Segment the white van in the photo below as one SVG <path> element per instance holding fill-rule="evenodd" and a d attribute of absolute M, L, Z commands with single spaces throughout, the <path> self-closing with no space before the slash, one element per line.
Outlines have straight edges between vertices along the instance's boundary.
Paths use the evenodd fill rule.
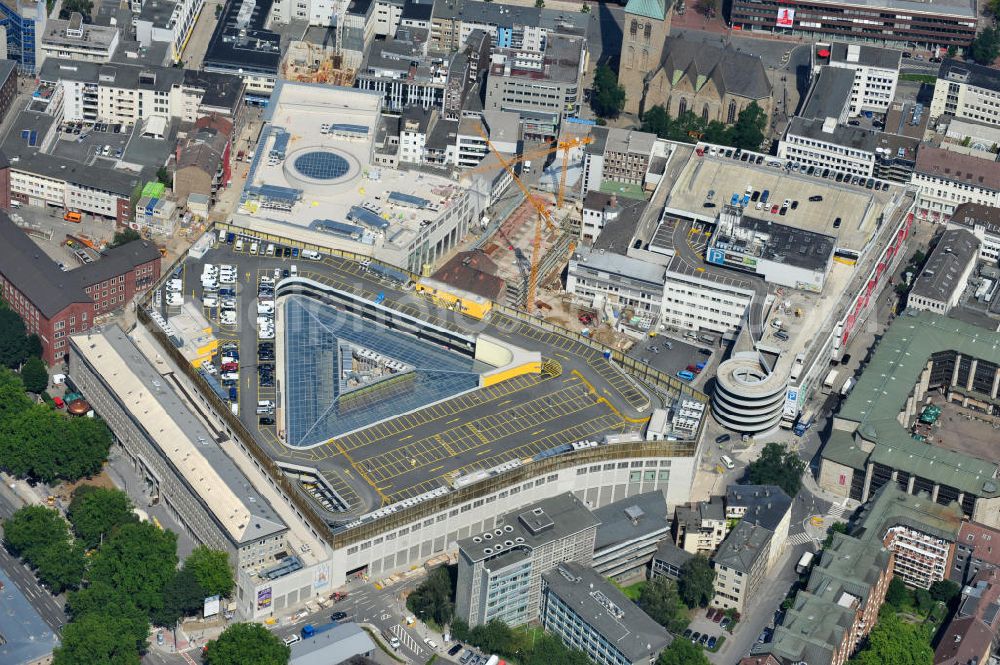
<path fill-rule="evenodd" d="M 274 256 L 275 251 L 275 247 L 274 244 L 269 243 L 267 246 L 266 251 L 266 256 Z"/>
<path fill-rule="evenodd" d="M 249 253 L 252 255 L 257 255 L 258 251 L 259 245 L 257 241 L 252 241 L 254 242 L 251 242 Z"/>
<path fill-rule="evenodd" d="M 225 242 L 226 234 L 225 230 L 221 229 L 218 232 L 218 242 L 221 244 Z"/>
<path fill-rule="evenodd" d="M 294 634 L 284 638 L 284 642 L 285 646 L 290 646 L 302 640 L 298 634 Z"/>
<path fill-rule="evenodd" d="M 293 277 L 297 276 L 297 266 L 293 263 L 290 267 L 290 276 Z"/>
<path fill-rule="evenodd" d="M 271 400 L 261 400 L 257 402 L 257 409 L 264 408 L 273 410 L 275 406 L 274 402 Z"/>
<path fill-rule="evenodd" d="M 230 405 L 231 411 L 233 415 L 238 417 L 239 415 L 239 406 L 238 402 L 232 402 Z"/>
<path fill-rule="evenodd" d="M 306 249 L 301 251 L 301 255 L 304 259 L 313 260 L 320 260 L 323 256 L 318 252 L 311 250 Z"/>
<path fill-rule="evenodd" d="M 238 238 L 235 243 L 234 250 L 236 252 L 241 252 L 243 251 L 244 243 L 242 238 Z"/>
<path fill-rule="evenodd" d="M 722 455 L 721 460 L 722 464 L 728 469 L 731 470 L 735 468 L 734 461 L 727 455 Z"/>

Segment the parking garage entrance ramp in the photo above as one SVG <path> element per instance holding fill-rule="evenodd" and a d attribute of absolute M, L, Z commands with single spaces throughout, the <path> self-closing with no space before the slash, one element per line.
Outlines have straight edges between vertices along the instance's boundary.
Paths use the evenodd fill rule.
<path fill-rule="evenodd" d="M 286 439 L 289 446 L 310 447 L 346 433 L 476 388 L 480 385 L 480 372 L 489 368 L 470 358 L 360 318 L 306 296 L 292 294 L 284 302 Z"/>

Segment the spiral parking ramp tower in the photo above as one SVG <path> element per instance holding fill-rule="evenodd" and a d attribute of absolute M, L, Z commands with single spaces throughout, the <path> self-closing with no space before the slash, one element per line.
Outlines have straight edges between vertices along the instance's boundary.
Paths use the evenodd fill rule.
<path fill-rule="evenodd" d="M 761 354 L 756 351 L 744 351 L 737 353 L 720 365 L 716 378 L 716 385 L 712 397 L 712 410 L 714 418 L 726 428 L 740 433 L 757 435 L 774 429 L 781 420 L 789 378 L 790 368 L 782 363 L 772 369 L 767 366 Z"/>

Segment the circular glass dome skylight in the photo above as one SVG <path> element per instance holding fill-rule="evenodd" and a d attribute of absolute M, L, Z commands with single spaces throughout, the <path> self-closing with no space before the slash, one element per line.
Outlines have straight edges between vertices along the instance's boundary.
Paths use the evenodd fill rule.
<path fill-rule="evenodd" d="M 314 151 L 298 156 L 294 162 L 294 168 L 303 175 L 314 180 L 334 180 L 342 177 L 350 171 L 350 164 L 345 158 L 335 153 L 326 151 Z"/>

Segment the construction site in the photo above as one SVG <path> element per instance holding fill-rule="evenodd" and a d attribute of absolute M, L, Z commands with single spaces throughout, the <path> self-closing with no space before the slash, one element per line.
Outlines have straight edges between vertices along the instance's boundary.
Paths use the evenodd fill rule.
<path fill-rule="evenodd" d="M 582 157 L 581 148 L 593 140 L 588 136 L 577 137 L 510 157 L 499 153 L 484 133 L 484 137 L 496 161 L 487 160 L 488 164 L 469 170 L 466 175 L 480 170 L 505 169 L 524 199 L 499 225 L 496 231 L 480 248 L 497 265 L 497 275 L 507 283 L 507 302 L 528 312 L 564 324 L 571 318 L 565 307 L 561 284 L 561 272 L 576 244 L 577 233 L 571 232 L 580 214 L 579 204 L 567 189 L 567 176 L 571 163 Z M 557 174 L 553 193 L 531 190 L 522 177 L 529 173 L 532 161 L 541 164 L 552 158 L 551 171 Z"/>
<path fill-rule="evenodd" d="M 289 46 L 282 68 L 282 77 L 287 80 L 306 83 L 320 83 L 348 87 L 352 87 L 360 62 L 350 62 L 350 58 L 339 52 L 334 48 L 305 41 L 292 41 Z"/>

